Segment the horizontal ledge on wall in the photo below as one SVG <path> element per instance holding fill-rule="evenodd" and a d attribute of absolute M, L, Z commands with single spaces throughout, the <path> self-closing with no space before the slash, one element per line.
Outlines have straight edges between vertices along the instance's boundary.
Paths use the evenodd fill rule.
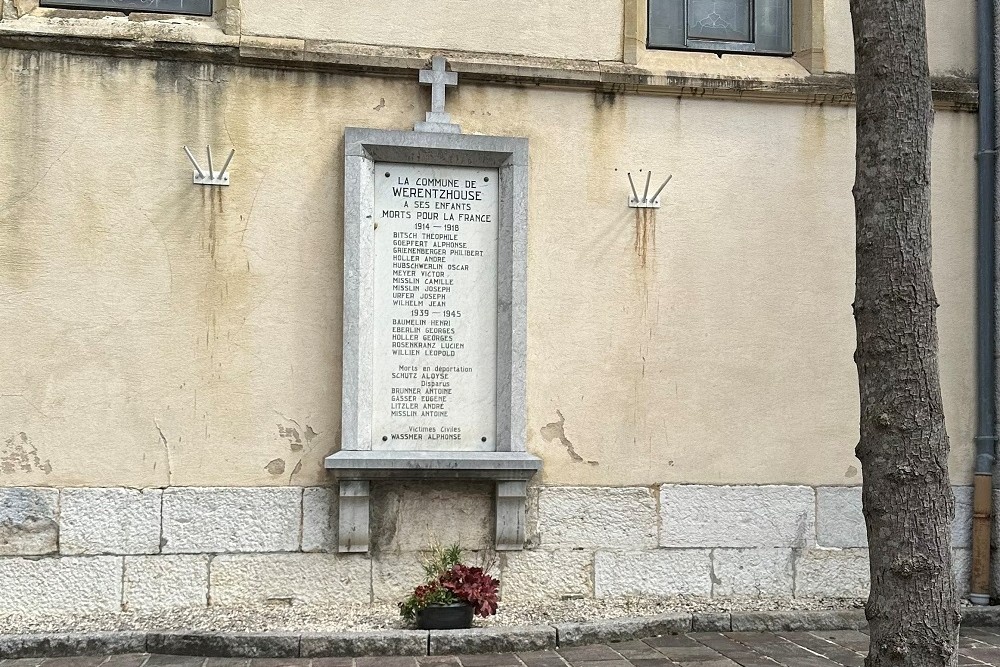
<path fill-rule="evenodd" d="M 325 467 L 339 479 L 455 479 L 528 480 L 541 469 L 541 460 L 534 456 L 523 452 L 376 451 L 355 451 L 343 450 L 326 458 Z"/>
<path fill-rule="evenodd" d="M 246 35 L 236 38 L 211 30 L 170 31 L 147 24 L 142 31 L 90 34 L 77 23 L 71 27 L 55 20 L 24 19 L 0 22 L 0 48 L 131 58 L 182 60 L 268 68 L 415 77 L 418 70 L 425 68 L 432 54 L 445 54 L 452 69 L 462 75 L 463 81 L 510 85 L 573 88 L 611 94 L 615 93 L 742 99 L 845 106 L 854 104 L 853 76 L 848 74 L 828 74 L 768 79 L 749 77 L 709 77 L 679 73 L 655 74 L 639 67 L 618 62 L 564 59 L 370 45 L 330 41 L 275 38 Z M 936 109 L 975 112 L 978 107 L 978 88 L 973 77 L 934 76 L 931 81 Z"/>

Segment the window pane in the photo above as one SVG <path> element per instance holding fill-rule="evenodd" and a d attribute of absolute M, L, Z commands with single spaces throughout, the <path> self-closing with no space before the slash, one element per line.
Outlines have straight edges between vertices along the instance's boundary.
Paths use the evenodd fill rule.
<path fill-rule="evenodd" d="M 41 7 L 57 7 L 87 9 L 105 9 L 121 11 L 137 11 L 188 14 L 211 15 L 212 11 L 212 0 L 42 0 Z"/>
<path fill-rule="evenodd" d="M 681 47 L 685 46 L 684 23 L 684 0 L 649 0 L 648 23 L 648 42 L 651 47 Z"/>
<path fill-rule="evenodd" d="M 693 39 L 708 39 L 734 41 L 751 41 L 750 10 L 751 0 L 688 0 L 688 36 Z"/>
<path fill-rule="evenodd" d="M 756 44 L 758 52 L 791 53 L 791 41 L 790 0 L 756 0 L 756 9 L 755 13 L 756 25 Z"/>

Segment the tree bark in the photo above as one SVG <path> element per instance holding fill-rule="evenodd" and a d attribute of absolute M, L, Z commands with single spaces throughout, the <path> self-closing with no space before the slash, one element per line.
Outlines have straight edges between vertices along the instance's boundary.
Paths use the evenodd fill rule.
<path fill-rule="evenodd" d="M 856 62 L 857 115 L 856 218 L 856 296 L 854 306 L 861 415 L 858 454 L 863 470 L 863 503 L 870 550 L 871 590 L 866 609 L 872 639 L 866 667 L 921 667 L 954 665 L 957 658 L 958 604 L 951 568 L 951 525 L 955 510 L 948 469 L 949 443 L 945 427 L 938 367 L 937 303 L 931 277 L 930 139 L 933 116 L 928 61 L 924 0 L 851 0 Z"/>

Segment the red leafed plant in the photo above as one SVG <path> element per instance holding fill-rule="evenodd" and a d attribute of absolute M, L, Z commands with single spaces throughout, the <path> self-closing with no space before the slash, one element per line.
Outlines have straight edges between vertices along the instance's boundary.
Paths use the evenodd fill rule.
<path fill-rule="evenodd" d="M 461 563 L 461 549 L 457 545 L 446 548 L 435 548 L 433 555 L 423 564 L 427 579 L 425 583 L 417 587 L 399 606 L 401 615 L 408 620 L 414 620 L 418 611 L 430 606 L 464 603 L 472 606 L 476 615 L 485 617 L 496 614 L 499 601 L 499 581 L 485 572 L 483 568 L 468 566 Z"/>
<path fill-rule="evenodd" d="M 499 581 L 486 573 L 480 567 L 471 567 L 461 564 L 455 564 L 440 579 L 440 584 L 458 598 L 474 607 L 475 614 L 481 617 L 486 617 L 496 614 L 499 597 Z"/>

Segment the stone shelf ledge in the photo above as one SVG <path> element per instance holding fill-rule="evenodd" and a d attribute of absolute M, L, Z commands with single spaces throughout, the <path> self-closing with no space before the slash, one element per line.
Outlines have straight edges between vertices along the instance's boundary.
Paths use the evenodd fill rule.
<path fill-rule="evenodd" d="M 417 479 L 445 479 L 515 481 L 527 481 L 542 468 L 542 462 L 538 457 L 522 452 L 462 452 L 440 451 L 348 451 L 344 450 L 326 458 L 325 466 L 338 480 Z"/>
<path fill-rule="evenodd" d="M 339 482 L 338 550 L 342 553 L 368 553 L 370 540 L 370 481 L 389 479 L 446 480 L 490 480 L 496 482 L 496 547 L 498 551 L 518 551 L 523 549 L 525 530 L 525 508 L 528 480 L 542 468 L 542 462 L 538 457 L 522 452 L 396 451 L 343 450 L 326 458 L 325 466 Z"/>

